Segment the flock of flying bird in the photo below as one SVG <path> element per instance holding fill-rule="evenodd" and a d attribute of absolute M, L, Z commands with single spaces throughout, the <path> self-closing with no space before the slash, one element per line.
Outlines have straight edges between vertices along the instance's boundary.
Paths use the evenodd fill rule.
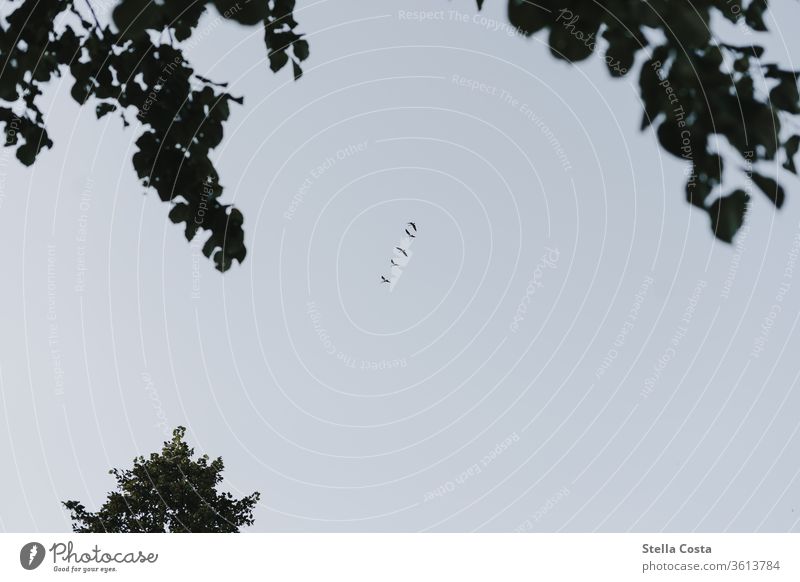
<path fill-rule="evenodd" d="M 415 234 L 417 232 L 417 228 L 415 222 L 409 222 L 406 224 L 405 233 L 409 240 L 417 237 L 411 232 L 408 227 L 410 227 Z M 405 248 L 399 247 L 395 247 L 395 251 L 397 251 L 404 256 L 402 257 L 408 258 L 408 254 Z M 381 283 L 391 283 L 391 279 L 381 275 Z M 390 259 L 390 262 L 393 267 L 401 267 L 394 259 Z"/>

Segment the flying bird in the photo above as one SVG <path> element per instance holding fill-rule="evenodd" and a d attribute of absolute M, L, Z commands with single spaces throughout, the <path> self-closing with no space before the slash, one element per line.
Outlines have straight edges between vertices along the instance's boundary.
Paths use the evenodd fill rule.
<path fill-rule="evenodd" d="M 390 283 L 390 280 L 383 276 L 381 276 L 381 283 Z"/>
<path fill-rule="evenodd" d="M 414 222 L 409 222 L 408 221 L 407 226 L 411 226 L 414 230 L 416 233 L 417 229 L 417 228 Z"/>
<path fill-rule="evenodd" d="M 404 256 L 408 257 L 408 256 L 407 252 L 403 249 L 399 247 L 395 247 L 395 249 L 401 252 Z"/>
<path fill-rule="evenodd" d="M 411 238 L 415 238 L 415 235 L 411 234 L 408 229 L 405 229 L 405 233 Z"/>
<path fill-rule="evenodd" d="M 400 266 L 392 259 L 390 259 L 390 263 L 394 266 Z"/>

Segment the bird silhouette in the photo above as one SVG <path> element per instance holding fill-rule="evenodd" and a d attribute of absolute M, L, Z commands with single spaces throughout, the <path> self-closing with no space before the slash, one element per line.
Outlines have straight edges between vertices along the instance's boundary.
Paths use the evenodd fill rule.
<path fill-rule="evenodd" d="M 411 234 L 408 229 L 405 229 L 405 233 L 411 238 L 415 238 L 415 235 Z"/>
<path fill-rule="evenodd" d="M 383 276 L 381 276 L 381 283 L 390 283 L 390 280 Z"/>
<path fill-rule="evenodd" d="M 414 222 L 408 222 L 407 225 L 412 227 L 416 233 L 417 229 L 417 228 Z"/>
<path fill-rule="evenodd" d="M 404 256 L 408 257 L 408 256 L 407 252 L 403 249 L 399 247 L 395 247 L 395 249 L 401 252 Z"/>
<path fill-rule="evenodd" d="M 394 266 L 400 266 L 392 259 L 390 259 L 390 263 Z"/>

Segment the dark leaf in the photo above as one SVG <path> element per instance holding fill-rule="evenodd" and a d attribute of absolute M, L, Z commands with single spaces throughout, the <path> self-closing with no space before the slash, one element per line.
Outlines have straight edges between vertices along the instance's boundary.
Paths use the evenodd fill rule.
<path fill-rule="evenodd" d="M 752 178 L 755 183 L 777 208 L 780 208 L 783 204 L 785 200 L 785 192 L 782 186 L 779 185 L 776 180 L 753 171 Z"/>
<path fill-rule="evenodd" d="M 118 105 L 111 103 L 99 103 L 96 108 L 96 114 L 98 119 L 102 118 L 102 117 L 111 112 L 116 111 Z"/>
<path fill-rule="evenodd" d="M 800 135 L 793 135 L 788 139 L 784 145 L 784 149 L 786 154 L 787 159 L 783 165 L 784 168 L 797 175 L 797 169 L 795 165 L 794 158 L 800 148 Z"/>
<path fill-rule="evenodd" d="M 308 58 L 310 53 L 309 49 L 309 45 L 307 41 L 303 39 L 301 39 L 294 42 L 293 45 L 294 54 L 300 61 L 304 61 Z"/>
<path fill-rule="evenodd" d="M 553 14 L 555 7 L 553 0 L 543 0 L 535 2 L 531 2 L 527 0 L 509 0 L 508 9 L 508 16 L 511 24 L 515 26 L 520 33 L 529 36 L 544 28 L 554 20 Z"/>
<path fill-rule="evenodd" d="M 749 200 L 749 196 L 742 190 L 737 190 L 728 196 L 719 198 L 712 203 L 708 210 L 711 221 L 712 230 L 719 239 L 726 242 L 731 243 L 736 233 L 743 223 Z"/>
<path fill-rule="evenodd" d="M 286 65 L 289 59 L 287 54 L 285 50 L 280 51 L 276 51 L 269 54 L 270 67 L 273 72 L 277 72 Z"/>
<path fill-rule="evenodd" d="M 770 99 L 773 105 L 784 111 L 792 113 L 800 113 L 800 105 L 799 107 L 800 96 L 795 78 L 793 76 L 783 78 L 776 86 L 771 89 L 770 94 Z"/>
<path fill-rule="evenodd" d="M 768 4 L 767 0 L 752 0 L 745 11 L 745 19 L 748 26 L 754 30 L 759 31 L 766 31 L 767 28 L 764 22 L 763 17 L 768 7 Z"/>

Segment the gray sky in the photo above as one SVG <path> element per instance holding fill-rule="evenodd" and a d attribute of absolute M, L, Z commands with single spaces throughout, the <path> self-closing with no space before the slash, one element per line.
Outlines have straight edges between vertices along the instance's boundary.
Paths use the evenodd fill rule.
<path fill-rule="evenodd" d="M 0 295 L 4 331 L 0 336 L 0 463 L 9 470 L 0 484 L 0 529 L 7 531 L 66 531 L 70 524 L 58 501 L 77 498 L 96 509 L 113 483 L 106 471 L 159 448 L 169 426 L 184 425 L 196 450 L 225 458 L 226 487 L 238 495 L 261 491 L 256 531 L 686 531 L 798 530 L 798 362 L 796 257 L 800 241 L 796 180 L 787 179 L 788 203 L 777 214 L 759 193 L 735 247 L 713 241 L 706 216 L 683 202 L 684 166 L 661 151 L 652 132 L 639 133 L 638 75 L 611 81 L 598 57 L 574 67 L 551 59 L 541 38 L 521 39 L 507 29 L 503 2 L 489 2 L 476 21 L 473 1 L 348 2 L 299 2 L 297 17 L 312 46 L 302 81 L 267 71 L 262 32 L 206 17 L 190 54 L 198 70 L 244 96 L 215 155 L 226 197 L 243 211 L 249 253 L 245 263 L 220 276 L 167 218 L 168 207 L 138 187 L 129 157 L 137 135 L 111 116 L 97 122 L 92 107 L 80 109 L 69 96 L 70 82 L 54 83 L 43 101 L 54 146 L 31 170 L 19 166 L 8 149 L 0 153 L 0 221 L 6 277 Z M 394 288 L 379 283 L 410 219 L 419 229 Z M 800 42 L 792 35 L 765 39 L 770 57 L 789 63 Z M 797 22 L 799 7 L 784 1 L 773 9 L 779 22 Z M 439 20 L 415 21 L 401 11 L 441 9 Z"/>

